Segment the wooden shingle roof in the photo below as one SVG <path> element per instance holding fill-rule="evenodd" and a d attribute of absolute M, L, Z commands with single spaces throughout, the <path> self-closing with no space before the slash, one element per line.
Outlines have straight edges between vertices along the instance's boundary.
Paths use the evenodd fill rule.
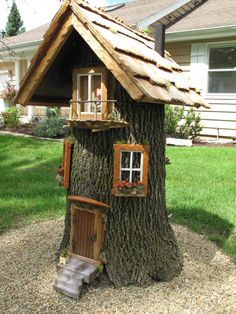
<path fill-rule="evenodd" d="M 66 40 L 73 29 L 75 29 L 111 72 L 130 95 L 135 100 L 139 102 L 164 103 L 193 106 L 207 106 L 207 104 L 199 94 L 199 92 L 185 77 L 180 66 L 173 61 L 168 55 L 164 58 L 159 55 L 154 49 L 154 39 L 146 34 L 137 31 L 124 24 L 119 20 L 112 17 L 103 11 L 90 6 L 87 2 L 80 0 L 72 0 L 64 3 L 56 15 L 44 37 L 44 39 L 32 61 L 31 65 L 23 82 L 16 98 L 16 102 L 26 106 L 30 99 L 55 58 L 61 47 L 65 44 Z"/>

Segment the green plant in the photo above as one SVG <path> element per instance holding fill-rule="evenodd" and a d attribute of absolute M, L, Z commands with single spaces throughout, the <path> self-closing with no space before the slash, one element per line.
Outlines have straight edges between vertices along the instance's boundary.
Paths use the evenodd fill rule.
<path fill-rule="evenodd" d="M 34 130 L 34 134 L 37 136 L 42 137 L 47 137 L 51 138 L 62 137 L 66 135 L 67 135 L 68 131 L 63 128 L 64 124 L 65 126 L 65 119 L 57 115 L 58 116 L 53 116 L 47 117 L 43 120 L 37 124 Z"/>
<path fill-rule="evenodd" d="M 184 114 L 184 108 L 182 107 L 173 107 L 169 105 L 165 105 L 165 115 L 164 130 L 166 135 L 168 136 L 175 137 L 176 135 L 176 130 L 179 123 L 182 119 Z"/>
<path fill-rule="evenodd" d="M 186 114 L 183 107 L 173 107 L 169 105 L 165 105 L 165 116 L 164 129 L 166 136 L 181 138 L 188 138 L 195 139 L 200 133 L 202 129 L 200 116 L 192 107 Z"/>
<path fill-rule="evenodd" d="M 4 119 L 4 124 L 9 127 L 15 128 L 19 126 L 20 124 L 20 118 L 19 120 L 20 114 L 19 109 L 18 109 L 15 107 L 9 107 L 6 112 L 2 112 L 2 115 Z"/>
<path fill-rule="evenodd" d="M 68 250 L 65 248 L 61 250 L 60 255 L 61 257 L 65 258 L 69 256 Z"/>
<path fill-rule="evenodd" d="M 177 131 L 179 135 L 180 138 L 186 138 L 191 137 L 191 139 L 195 139 L 200 133 L 202 129 L 201 120 L 200 115 L 192 108 L 191 108 L 184 117 L 184 123 L 180 125 L 177 127 Z"/>
<path fill-rule="evenodd" d="M 59 117 L 61 116 L 61 112 L 60 108 L 56 107 L 47 107 L 46 110 L 46 117 L 50 118 L 55 117 Z"/>

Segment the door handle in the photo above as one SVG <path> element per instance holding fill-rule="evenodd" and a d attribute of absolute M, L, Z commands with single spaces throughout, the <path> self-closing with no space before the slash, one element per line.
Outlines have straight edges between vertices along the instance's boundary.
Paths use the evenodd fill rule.
<path fill-rule="evenodd" d="M 89 240 L 95 242 L 97 239 L 97 234 L 95 233 L 96 234 L 89 235 L 88 238 Z"/>

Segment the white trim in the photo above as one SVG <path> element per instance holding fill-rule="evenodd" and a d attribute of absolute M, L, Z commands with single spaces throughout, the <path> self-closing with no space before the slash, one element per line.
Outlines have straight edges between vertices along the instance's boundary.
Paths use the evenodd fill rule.
<path fill-rule="evenodd" d="M 16 60 L 15 63 L 15 83 L 16 89 L 19 89 L 20 81 L 20 60 Z"/>
<path fill-rule="evenodd" d="M 156 14 L 154 14 L 145 19 L 144 19 L 137 23 L 138 28 L 145 29 L 146 29 L 152 24 L 158 21 L 162 18 L 170 14 L 178 9 L 192 1 L 190 0 L 180 0 L 175 3 L 160 11 Z"/>
<path fill-rule="evenodd" d="M 1 45 L 0 50 L 1 52 L 6 51 L 8 52 L 9 50 L 9 48 L 13 50 L 13 49 L 16 50 L 20 51 L 23 50 L 25 51 L 27 47 L 27 50 L 33 49 L 36 45 L 36 48 L 40 45 L 43 40 L 44 39 L 40 39 L 40 40 L 24 42 L 22 43 L 13 44 L 5 42 L 4 42 L 7 46 L 8 47 L 2 46 Z"/>
<path fill-rule="evenodd" d="M 231 37 L 236 36 L 236 25 L 230 25 L 228 26 L 221 26 L 209 28 L 196 29 L 190 30 L 171 32 L 166 31 L 166 41 L 167 43 L 183 41 L 192 40 L 220 38 Z"/>

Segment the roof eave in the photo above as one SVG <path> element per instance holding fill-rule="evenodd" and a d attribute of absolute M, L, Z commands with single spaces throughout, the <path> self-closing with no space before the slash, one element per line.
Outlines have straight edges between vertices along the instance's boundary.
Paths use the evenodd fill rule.
<path fill-rule="evenodd" d="M 191 1 L 189 0 L 180 0 L 175 3 L 162 10 L 157 13 L 150 16 L 149 17 L 142 20 L 137 23 L 137 27 L 141 29 L 147 29 L 149 26 L 162 18 L 167 15 L 178 9 L 184 5 Z"/>
<path fill-rule="evenodd" d="M 208 28 L 197 29 L 189 30 L 177 31 L 173 32 L 167 31 L 166 34 L 166 41 L 167 43 L 184 41 L 189 40 L 198 40 L 219 38 L 236 36 L 236 25 L 230 25 L 228 26 L 223 26 Z"/>

